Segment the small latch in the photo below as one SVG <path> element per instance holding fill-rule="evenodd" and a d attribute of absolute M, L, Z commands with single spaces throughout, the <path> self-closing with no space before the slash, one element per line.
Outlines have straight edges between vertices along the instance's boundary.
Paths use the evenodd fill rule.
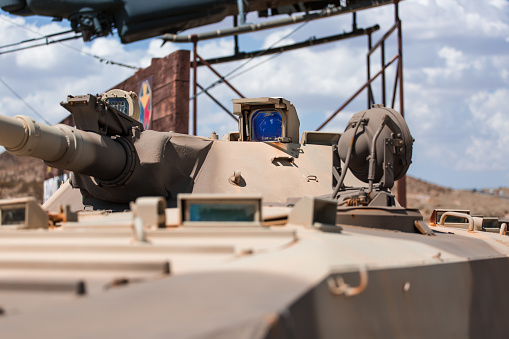
<path fill-rule="evenodd" d="M 277 140 L 282 143 L 290 143 L 292 142 L 292 138 L 290 137 L 279 137 Z"/>

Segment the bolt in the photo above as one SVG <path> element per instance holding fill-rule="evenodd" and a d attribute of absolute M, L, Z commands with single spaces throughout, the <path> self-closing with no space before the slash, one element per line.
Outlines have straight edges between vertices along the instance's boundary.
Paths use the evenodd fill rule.
<path fill-rule="evenodd" d="M 410 288 L 410 282 L 405 282 L 402 289 L 403 291 L 404 292 L 408 292 Z"/>

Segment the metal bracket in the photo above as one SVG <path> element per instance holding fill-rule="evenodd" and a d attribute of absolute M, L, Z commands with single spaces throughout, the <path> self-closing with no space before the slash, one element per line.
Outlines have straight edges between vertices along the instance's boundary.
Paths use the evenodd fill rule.
<path fill-rule="evenodd" d="M 166 217 L 165 212 L 166 202 L 163 197 L 138 197 L 135 202 L 131 202 L 130 207 L 133 213 L 133 226 L 132 224 L 134 238 L 134 242 L 139 243 L 150 243 L 146 236 L 146 228 L 161 228 L 165 227 L 166 221 Z"/>
<path fill-rule="evenodd" d="M 507 229 L 507 225 L 506 223 L 502 223 L 502 225 L 501 225 L 499 234 L 502 235 L 506 235 Z"/>
<path fill-rule="evenodd" d="M 240 18 L 240 24 L 241 26 L 246 25 L 246 16 L 245 5 L 248 5 L 247 1 L 243 0 L 237 0 L 238 13 Z"/>
<path fill-rule="evenodd" d="M 332 182 L 332 189 L 336 189 L 335 188 L 340 179 L 341 175 L 342 168 L 341 167 L 341 160 L 339 156 L 337 143 L 336 144 L 332 146 L 332 175 L 333 173 Z"/>
<path fill-rule="evenodd" d="M 384 144 L 384 148 L 383 175 L 380 181 L 380 188 L 392 188 L 394 184 L 394 147 L 395 139 L 386 138 Z"/>
<path fill-rule="evenodd" d="M 143 220 L 139 217 L 135 217 L 133 220 L 132 231 L 133 229 L 133 243 L 140 244 L 150 244 L 150 242 L 147 238 Z"/>
<path fill-rule="evenodd" d="M 77 128 L 84 131 L 88 131 L 97 133 L 101 135 L 115 135 L 128 136 L 129 132 L 134 126 L 138 126 L 143 131 L 143 126 L 140 122 L 132 118 L 105 102 L 98 96 L 90 95 L 68 96 L 67 101 L 60 104 L 72 114 Z"/>
<path fill-rule="evenodd" d="M 423 220 L 415 220 L 414 223 L 415 227 L 419 230 L 419 232 L 425 235 L 431 236 L 435 236 L 434 232 L 431 229 Z"/>

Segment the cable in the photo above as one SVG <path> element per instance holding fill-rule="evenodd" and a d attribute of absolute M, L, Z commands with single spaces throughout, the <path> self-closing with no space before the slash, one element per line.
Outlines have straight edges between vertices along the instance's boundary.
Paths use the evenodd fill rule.
<path fill-rule="evenodd" d="M 81 35 L 77 35 L 77 36 L 65 38 L 57 40 L 50 40 L 46 38 L 46 42 L 44 43 L 37 44 L 18 48 L 12 49 L 5 51 L 0 51 L 0 55 L 19 51 L 37 47 L 42 46 L 48 45 L 56 43 L 61 43 L 59 42 L 76 39 L 83 37 Z M 13 46 L 19 45 L 25 42 L 19 42 L 21 43 L 9 44 Z M 6 46 L 1 46 L 0 48 L 8 47 L 10 45 L 4 45 Z M 38 39 L 32 39 L 34 40 L 38 40 L 43 39 L 45 38 L 42 38 Z"/>
<path fill-rule="evenodd" d="M 226 75 L 223 77 L 226 78 L 230 76 L 234 73 L 242 68 L 252 61 L 255 59 L 253 58 L 259 57 L 266 53 L 266 51 L 274 47 L 279 43 L 295 33 L 297 31 L 310 22 L 308 20 L 297 27 L 292 31 L 286 35 L 282 37 L 266 49 L 262 51 L 261 51 L 251 58 L 231 71 Z"/>
<path fill-rule="evenodd" d="M 0 49 L 3 48 L 10 47 L 25 43 L 45 39 L 59 35 L 61 35 L 73 32 L 75 32 L 71 30 L 67 30 L 69 31 L 65 31 L 57 33 L 51 34 L 38 38 L 34 38 L 23 40 L 19 42 L 9 44 L 1 46 L 0 45 Z"/>
<path fill-rule="evenodd" d="M 62 43 L 62 45 L 78 52 L 84 55 L 92 57 L 99 60 L 100 62 L 104 62 L 107 64 L 115 65 L 132 69 L 139 70 L 142 68 L 138 67 L 121 63 L 95 55 L 91 53 L 85 52 L 79 49 L 69 45 L 65 44 Z"/>
<path fill-rule="evenodd" d="M 45 122 L 49 125 L 52 125 L 45 117 L 38 112 L 26 101 L 11 87 L 3 80 L 0 77 L 0 82 L 6 87 L 17 97 L 35 114 Z"/>
<path fill-rule="evenodd" d="M 38 45 L 32 47 L 35 47 L 49 44 L 50 43 L 59 43 L 64 46 L 78 52 L 83 55 L 89 56 L 107 64 L 115 65 L 128 68 L 138 70 L 142 68 L 118 62 L 98 56 L 94 54 L 86 52 L 67 44 L 61 42 L 63 41 L 78 38 L 73 36 L 72 38 L 68 38 L 57 41 L 51 40 L 47 40 L 47 43 Z M 0 20 L 1 19 L 11 24 L 19 27 L 38 35 L 42 38 L 47 38 L 56 35 L 54 34 L 45 36 L 36 31 L 7 19 L 3 16 L 0 16 Z M 30 47 L 26 47 L 15 50 L 4 52 L 0 52 L 0 54 L 17 51 L 18 50 L 22 50 Z M 23 43 L 31 40 L 21 41 L 20 43 Z M 65 32 L 58 33 L 56 34 L 61 34 L 69 32 L 69 31 Z M 6 47 L 5 45 L 1 47 Z"/>
<path fill-rule="evenodd" d="M 352 150 L 354 146 L 357 132 L 361 124 L 365 124 L 363 122 L 364 115 L 365 117 L 366 112 L 364 112 L 361 117 L 358 121 L 348 148 L 346 158 L 344 164 L 344 170 L 341 175 L 340 179 L 337 184 L 333 192 L 330 197 L 332 199 L 336 199 L 336 197 L 343 184 L 344 180 L 344 179 L 349 168 L 350 159 L 351 159 Z"/>
<path fill-rule="evenodd" d="M 231 79 L 245 73 L 250 70 L 255 68 L 266 62 L 271 60 L 276 57 L 282 54 L 282 52 L 278 53 L 273 56 L 238 74 L 234 76 L 232 75 L 245 66 L 256 58 L 261 56 L 271 49 L 280 42 L 292 35 L 303 27 L 311 21 L 307 20 L 297 27 L 292 31 L 286 35 L 281 38 L 266 49 L 260 52 L 249 59 L 245 62 L 234 69 L 224 76 L 207 87 L 202 91 L 198 93 L 194 96 L 190 97 L 190 100 L 192 100 L 206 91 L 215 86 L 219 84 L 223 83 L 223 81 L 227 79 Z M 324 12 L 331 7 L 328 5 L 322 9 L 321 12 Z"/>
<path fill-rule="evenodd" d="M 279 53 L 271 55 L 271 56 L 264 60 L 241 72 L 231 76 L 230 79 L 233 79 L 241 75 L 246 73 L 251 70 L 281 55 L 282 55 L 283 52 L 279 52 Z"/>
<path fill-rule="evenodd" d="M 256 58 L 262 56 L 268 50 L 272 48 L 279 43 L 295 33 L 309 23 L 309 20 L 304 22 L 286 35 L 282 37 L 266 49 L 258 53 L 231 71 L 221 78 L 205 88 L 205 89 L 198 93 L 194 96 L 190 97 L 190 100 L 194 100 L 193 99 L 219 84 L 223 83 L 224 80 L 232 77 L 233 74 L 245 66 Z M 262 64 L 262 62 L 249 69 L 252 69 Z M 273 58 L 269 58 L 269 60 Z"/>
<path fill-rule="evenodd" d="M 41 36 L 41 34 L 40 33 L 25 26 L 15 23 L 15 22 L 8 19 L 3 16 L 0 16 L 0 20 L 1 19 L 15 26 L 22 28 L 38 35 Z"/>

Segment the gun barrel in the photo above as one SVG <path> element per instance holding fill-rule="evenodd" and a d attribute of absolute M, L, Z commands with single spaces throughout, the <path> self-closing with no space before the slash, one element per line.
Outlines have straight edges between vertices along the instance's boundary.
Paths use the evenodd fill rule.
<path fill-rule="evenodd" d="M 49 166 L 74 171 L 78 173 L 93 176 L 102 180 L 109 181 L 114 180 L 123 174 L 128 158 L 127 151 L 123 144 L 107 136 L 100 135 L 96 133 L 83 131 L 64 125 L 50 126 L 38 123 L 30 117 L 24 116 L 8 117 L 0 115 L 0 145 L 4 146 L 6 150 L 15 155 L 31 156 L 44 160 Z"/>
<path fill-rule="evenodd" d="M 7 148 L 14 148 L 19 145 L 23 142 L 25 132 L 23 123 L 17 119 L 15 119 L 1 115 L 0 116 L 0 145 L 1 145 Z"/>

